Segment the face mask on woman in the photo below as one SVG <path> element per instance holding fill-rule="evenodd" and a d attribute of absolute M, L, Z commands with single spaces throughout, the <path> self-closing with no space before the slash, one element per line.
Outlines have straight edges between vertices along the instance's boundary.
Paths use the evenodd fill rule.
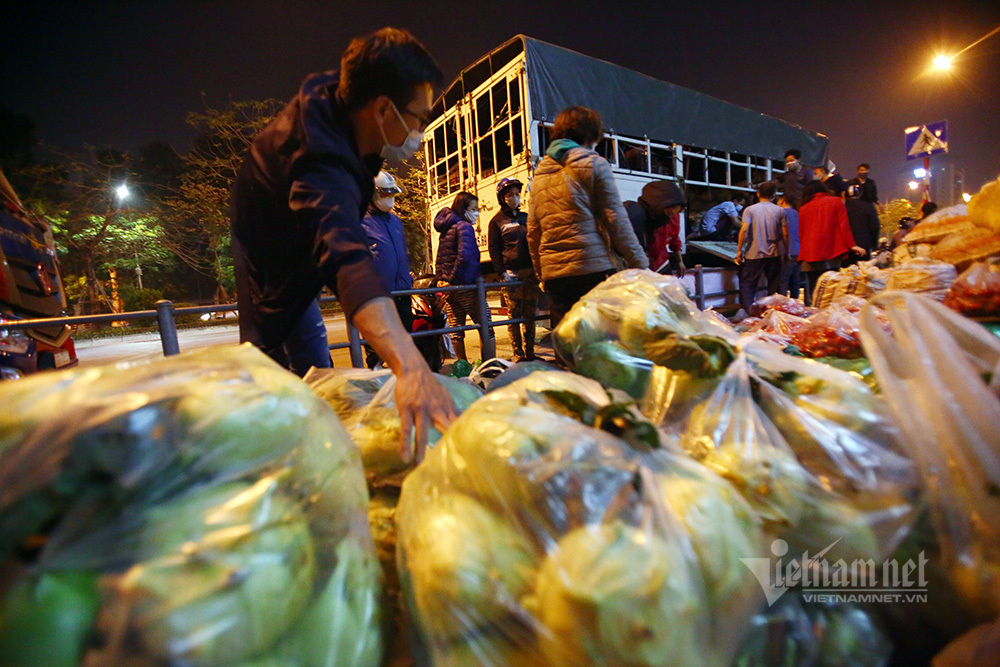
<path fill-rule="evenodd" d="M 478 218 L 479 214 L 478 210 L 472 211 L 474 210 L 467 210 L 464 215 L 465 219 L 470 223 L 475 224 Z"/>

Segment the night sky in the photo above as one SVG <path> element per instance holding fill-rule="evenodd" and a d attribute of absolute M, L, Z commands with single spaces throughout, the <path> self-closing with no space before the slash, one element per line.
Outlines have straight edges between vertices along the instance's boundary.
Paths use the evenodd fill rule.
<path fill-rule="evenodd" d="M 944 119 L 949 120 L 952 166 L 964 170 L 969 191 L 1000 174 L 1000 33 L 957 59 L 954 74 L 926 74 L 936 51 L 957 51 L 1000 24 L 1000 2 L 927 2 L 714 2 L 710 0 L 683 2 L 481 2 L 205 1 L 55 2 L 18 0 L 3 11 L 0 104 L 34 119 L 41 141 L 71 151 L 87 144 L 132 150 L 149 141 L 164 140 L 183 152 L 194 137 L 183 119 L 187 112 L 225 106 L 229 100 L 289 98 L 306 73 L 335 67 L 350 38 L 388 24 L 409 29 L 432 51 L 450 81 L 467 65 L 518 32 L 619 64 L 821 132 L 830 137 L 832 158 L 847 177 L 861 160 L 871 163 L 883 197 L 903 195 L 914 164 L 904 161 L 903 128 Z"/>

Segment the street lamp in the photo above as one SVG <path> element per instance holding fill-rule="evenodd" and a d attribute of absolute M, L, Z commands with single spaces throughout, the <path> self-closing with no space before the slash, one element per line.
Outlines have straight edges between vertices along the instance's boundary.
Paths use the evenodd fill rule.
<path fill-rule="evenodd" d="M 129 198 L 129 190 L 126 184 L 123 183 L 117 187 L 115 191 L 118 198 L 123 200 Z"/>
<path fill-rule="evenodd" d="M 962 199 L 967 203 L 971 200 L 972 196 L 972 195 L 966 192 L 962 194 Z"/>
<path fill-rule="evenodd" d="M 916 191 L 919 187 L 919 183 L 916 181 L 909 181 L 908 185 L 910 189 Z"/>
<path fill-rule="evenodd" d="M 927 170 L 922 167 L 914 169 L 913 173 L 914 177 L 922 179 L 927 176 Z"/>
<path fill-rule="evenodd" d="M 946 71 L 950 70 L 952 65 L 952 58 L 949 56 L 943 55 L 939 55 L 934 58 L 933 63 L 934 68 L 939 70 Z"/>

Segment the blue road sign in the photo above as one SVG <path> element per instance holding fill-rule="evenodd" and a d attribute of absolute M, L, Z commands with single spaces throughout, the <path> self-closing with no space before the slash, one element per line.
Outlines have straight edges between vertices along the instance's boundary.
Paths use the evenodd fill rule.
<path fill-rule="evenodd" d="M 905 132 L 906 160 L 912 160 L 921 159 L 935 155 L 948 153 L 948 145 L 947 120 L 906 128 Z"/>

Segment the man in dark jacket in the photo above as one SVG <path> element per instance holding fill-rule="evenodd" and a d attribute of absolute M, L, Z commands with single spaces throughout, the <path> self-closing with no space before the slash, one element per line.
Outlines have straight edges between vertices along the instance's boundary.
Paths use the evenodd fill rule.
<path fill-rule="evenodd" d="M 878 247 L 881 225 L 876 205 L 872 202 L 861 199 L 862 189 L 858 186 L 852 186 L 848 188 L 846 206 L 849 223 L 856 245 L 866 250 L 866 257 L 870 257 L 872 252 Z"/>
<path fill-rule="evenodd" d="M 496 271 L 504 281 L 526 281 L 525 285 L 504 290 L 510 306 L 509 313 L 512 318 L 527 320 L 521 325 L 508 325 L 515 361 L 535 359 L 534 348 L 536 327 L 535 319 L 538 295 L 538 284 L 533 268 L 527 242 L 526 230 L 527 214 L 519 210 L 522 184 L 518 179 L 504 178 L 498 183 L 497 194 L 500 209 L 490 221 L 488 229 L 488 247 L 491 260 Z M 522 342 L 522 325 L 523 329 L 523 347 Z"/>
<path fill-rule="evenodd" d="M 656 263 L 656 259 L 661 259 L 661 251 L 669 250 L 670 269 L 679 277 L 685 275 L 686 269 L 681 254 L 680 228 L 679 215 L 686 205 L 685 199 L 680 189 L 674 182 L 665 180 L 653 180 L 644 186 L 638 201 L 625 201 L 624 205 L 635 234 L 650 260 L 650 268 L 657 270 L 662 262 Z"/>
<path fill-rule="evenodd" d="M 376 271 L 390 291 L 409 290 L 413 285 L 413 278 L 410 273 L 406 241 L 402 221 L 393 211 L 396 195 L 403 193 L 392 175 L 381 170 L 375 179 L 375 193 L 362 222 L 369 244 Z M 410 296 L 395 296 L 394 302 L 403 327 L 408 331 L 412 330 L 413 314 Z M 372 347 L 366 343 L 366 366 L 373 368 L 381 361 Z"/>
<path fill-rule="evenodd" d="M 799 207 L 799 202 L 805 185 L 812 180 L 812 170 L 804 168 L 801 159 L 802 155 L 800 149 L 790 149 L 785 152 L 785 171 L 774 179 L 791 207 L 797 211 Z"/>
<path fill-rule="evenodd" d="M 373 180 L 385 158 L 398 162 L 417 150 L 431 111 L 434 89 L 444 81 L 440 70 L 424 47 L 406 31 L 386 28 L 352 41 L 342 57 L 340 71 L 310 75 L 285 109 L 255 137 L 233 190 L 231 234 L 239 303 L 241 340 L 252 342 L 285 366 L 293 356 L 296 370 L 303 373 L 310 365 L 330 366 L 325 332 L 315 299 L 323 284 L 336 291 L 345 313 L 397 376 L 396 399 L 402 422 L 403 459 L 422 458 L 427 429 L 432 423 L 445 426 L 455 417 L 454 403 L 435 379 L 401 323 L 373 262 L 361 221 L 374 192 Z M 410 431 L 416 427 L 416 452 L 410 453 Z"/>

